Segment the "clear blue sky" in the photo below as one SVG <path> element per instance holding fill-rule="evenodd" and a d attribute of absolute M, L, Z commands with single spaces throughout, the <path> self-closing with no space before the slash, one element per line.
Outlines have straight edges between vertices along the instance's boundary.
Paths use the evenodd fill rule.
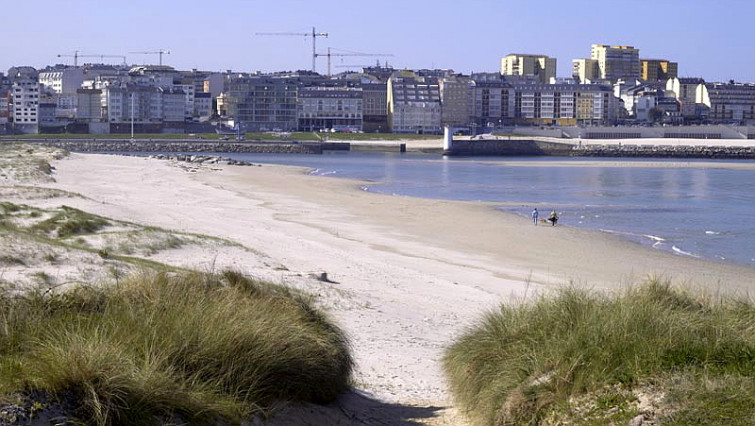
<path fill-rule="evenodd" d="M 460 72 L 498 71 L 501 57 L 509 53 L 540 53 L 558 58 L 558 76 L 571 75 L 571 59 L 589 57 L 591 43 L 634 45 L 642 58 L 664 58 L 678 62 L 680 76 L 701 76 L 711 81 L 730 80 L 755 82 L 754 26 L 755 2 L 748 0 L 637 0 L 633 1 L 559 0 L 407 0 L 403 1 L 265 0 L 219 0 L 213 1 L 179 0 L 4 0 L 0 72 L 14 65 L 42 66 L 57 63 L 72 63 L 72 58 L 57 58 L 57 54 L 71 53 L 126 55 L 129 63 L 157 63 L 157 56 L 129 54 L 134 51 L 169 49 L 172 54 L 164 56 L 164 63 L 182 69 L 265 71 L 311 69 L 311 38 L 298 37 L 255 36 L 255 32 L 308 32 L 313 26 L 331 36 L 317 39 L 320 52 L 329 47 L 365 52 L 392 53 L 389 63 L 398 68 L 450 68 Z M 376 58 L 365 57 L 334 58 L 333 64 L 373 64 Z M 319 58 L 318 71 L 325 72 L 325 58 Z"/>

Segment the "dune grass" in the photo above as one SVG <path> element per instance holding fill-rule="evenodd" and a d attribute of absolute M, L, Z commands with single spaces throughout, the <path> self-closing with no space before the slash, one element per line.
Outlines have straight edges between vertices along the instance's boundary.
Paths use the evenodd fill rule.
<path fill-rule="evenodd" d="M 34 225 L 30 230 L 41 232 L 47 234 L 53 234 L 58 238 L 66 238 L 74 235 L 87 234 L 93 233 L 110 224 L 107 220 L 99 216 L 87 213 L 77 209 L 66 206 L 61 206 L 59 211 L 51 217 Z"/>
<path fill-rule="evenodd" d="M 116 286 L 79 288 L 58 294 L 26 293 L 21 295 L 9 293 L 0 294 L 0 394 L 43 391 L 58 399 L 76 401 L 75 417 L 88 424 L 153 424 L 172 419 L 201 425 L 220 419 L 234 424 L 256 413 L 263 413 L 278 401 L 329 402 L 347 387 L 352 367 L 352 360 L 345 336 L 323 313 L 313 307 L 307 297 L 292 290 L 248 278 L 232 271 L 214 275 L 191 273 L 176 275 L 162 273 L 133 276 Z"/>
<path fill-rule="evenodd" d="M 638 394 L 650 389 L 662 396 L 661 408 L 655 416 L 663 424 L 755 424 L 755 306 L 752 301 L 694 296 L 676 289 L 663 280 L 652 279 L 645 285 L 628 289 L 621 294 L 612 296 L 572 288 L 517 306 L 503 306 L 487 315 L 446 351 L 444 368 L 456 400 L 477 425 L 557 424 L 568 419 L 580 419 L 575 424 L 623 424 L 641 412 L 637 405 Z M 589 410 L 574 401 L 586 395 L 591 402 Z"/>

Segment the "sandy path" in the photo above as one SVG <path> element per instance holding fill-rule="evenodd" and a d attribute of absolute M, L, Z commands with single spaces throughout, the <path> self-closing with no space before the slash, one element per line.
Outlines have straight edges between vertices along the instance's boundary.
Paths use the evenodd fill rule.
<path fill-rule="evenodd" d="M 386 404 L 437 407 L 450 406 L 439 363 L 444 348 L 485 310 L 501 302 L 519 299 L 573 282 L 594 288 L 614 289 L 653 274 L 666 274 L 676 281 L 717 290 L 754 293 L 755 270 L 725 266 L 655 251 L 605 234 L 566 227 L 533 226 L 528 219 L 495 210 L 491 205 L 385 196 L 359 190 L 359 182 L 309 176 L 297 168 L 278 166 L 240 167 L 177 166 L 168 162 L 143 158 L 75 154 L 57 163 L 56 183 L 49 186 L 80 193 L 90 198 L 66 200 L 68 205 L 113 218 L 231 239 L 261 252 L 253 258 L 224 258 L 222 252 L 176 256 L 174 262 L 203 269 L 229 266 L 279 282 L 304 287 L 320 295 L 323 303 L 352 339 L 358 369 L 355 376 L 357 386 Z M 309 277 L 325 271 L 334 283 L 322 283 Z"/>

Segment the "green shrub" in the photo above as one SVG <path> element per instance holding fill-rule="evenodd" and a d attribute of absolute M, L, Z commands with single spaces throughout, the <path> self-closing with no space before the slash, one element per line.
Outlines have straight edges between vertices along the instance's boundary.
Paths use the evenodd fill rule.
<path fill-rule="evenodd" d="M 614 297 L 572 288 L 561 290 L 554 296 L 543 296 L 529 304 L 506 306 L 487 314 L 449 349 L 444 358 L 444 368 L 456 399 L 478 424 L 539 424 L 550 410 L 560 404 L 567 404 L 570 397 L 600 390 L 613 385 L 631 387 L 662 373 L 697 372 L 713 375 L 739 375 L 755 378 L 755 306 L 747 301 L 721 301 L 716 303 L 675 290 L 667 283 L 653 280 L 646 285 L 626 290 L 623 294 Z"/>
<path fill-rule="evenodd" d="M 200 424 L 219 418 L 234 422 L 271 407 L 277 401 L 329 402 L 347 388 L 352 362 L 346 338 L 306 297 L 294 291 L 228 272 L 220 275 L 185 274 L 178 276 L 159 274 L 130 277 L 117 286 L 106 288 L 81 287 L 58 295 L 29 294 L 22 296 L 7 295 L 0 299 L 0 390 L 10 393 L 25 389 L 46 391 L 54 395 L 73 396 L 79 403 L 78 415 L 84 421 L 99 424 L 149 424 L 177 416 L 184 421 Z"/>

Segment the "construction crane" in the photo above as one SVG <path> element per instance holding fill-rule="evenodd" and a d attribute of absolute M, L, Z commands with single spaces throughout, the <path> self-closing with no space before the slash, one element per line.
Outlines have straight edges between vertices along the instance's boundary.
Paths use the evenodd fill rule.
<path fill-rule="evenodd" d="M 74 57 L 74 66 L 78 67 L 78 58 L 83 58 L 90 57 L 99 58 L 102 62 L 106 58 L 121 58 L 125 66 L 127 62 L 126 60 L 126 56 L 120 55 L 95 54 L 80 54 L 78 50 L 76 50 L 73 55 L 63 54 L 58 54 L 57 57 Z"/>
<path fill-rule="evenodd" d="M 335 56 L 338 57 L 356 56 L 365 57 L 392 57 L 393 54 L 367 53 L 357 52 L 341 49 L 332 48 L 332 50 L 337 50 L 343 53 L 331 53 L 331 49 L 330 46 L 326 54 L 316 54 L 316 56 L 327 56 L 328 71 L 327 73 L 329 77 L 331 74 L 331 57 Z"/>
<path fill-rule="evenodd" d="M 263 36 L 297 36 L 312 37 L 312 71 L 316 73 L 316 60 L 317 56 L 319 56 L 316 52 L 316 41 L 317 37 L 328 37 L 328 33 L 324 32 L 316 32 L 315 27 L 312 27 L 312 33 L 281 32 L 257 33 L 254 35 Z"/>
<path fill-rule="evenodd" d="M 130 52 L 128 53 L 137 54 L 155 54 L 159 55 L 159 64 L 160 66 L 164 65 L 162 60 L 163 54 L 170 54 L 170 50 L 161 49 L 157 49 L 159 50 L 148 51 L 144 51 Z"/>

